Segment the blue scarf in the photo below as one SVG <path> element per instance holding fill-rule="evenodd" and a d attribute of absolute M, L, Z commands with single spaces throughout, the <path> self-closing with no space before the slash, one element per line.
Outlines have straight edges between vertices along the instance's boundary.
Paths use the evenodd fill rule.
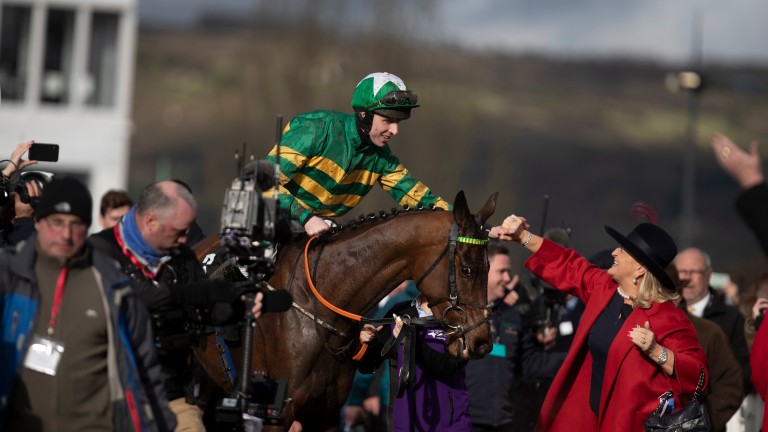
<path fill-rule="evenodd" d="M 154 250 L 145 240 L 142 236 L 138 228 L 136 221 L 136 206 L 133 206 L 129 211 L 122 219 L 122 229 L 123 240 L 128 248 L 134 253 L 147 262 L 149 266 L 154 268 L 158 266 L 164 257 Z"/>

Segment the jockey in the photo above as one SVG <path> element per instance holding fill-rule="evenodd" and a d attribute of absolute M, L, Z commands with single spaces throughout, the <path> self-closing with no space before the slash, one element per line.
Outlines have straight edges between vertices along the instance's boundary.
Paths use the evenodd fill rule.
<path fill-rule="evenodd" d="M 283 131 L 280 154 L 280 206 L 289 210 L 294 220 L 301 224 L 308 235 L 318 235 L 328 230 L 330 226 L 321 218 L 341 216 L 356 206 L 377 182 L 400 205 L 414 206 L 420 204 L 449 210 L 452 206 L 431 191 L 428 187 L 413 177 L 392 152 L 388 144 L 391 138 L 398 134 L 400 121 L 410 118 L 411 109 L 419 106 L 417 95 L 408 89 L 400 77 L 384 72 L 377 72 L 368 75 L 359 82 L 350 101 L 355 114 L 324 110 L 301 114 L 290 121 Z M 277 163 L 275 147 L 268 156 L 268 160 Z"/>

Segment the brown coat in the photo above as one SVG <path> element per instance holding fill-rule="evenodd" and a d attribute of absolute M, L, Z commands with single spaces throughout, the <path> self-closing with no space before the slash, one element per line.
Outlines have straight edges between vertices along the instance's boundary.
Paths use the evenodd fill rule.
<path fill-rule="evenodd" d="M 715 323 L 706 319 L 688 315 L 698 335 L 699 342 L 705 353 L 707 358 L 709 373 L 709 385 L 705 392 L 705 404 L 709 411 L 712 428 L 714 432 L 725 431 L 727 422 L 740 407 L 743 397 L 743 381 L 741 368 L 731 348 L 727 337 L 721 328 Z"/>

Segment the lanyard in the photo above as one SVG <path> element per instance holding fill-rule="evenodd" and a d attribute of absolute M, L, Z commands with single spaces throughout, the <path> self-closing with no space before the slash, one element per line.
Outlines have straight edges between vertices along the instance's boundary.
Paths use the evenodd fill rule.
<path fill-rule="evenodd" d="M 121 249 L 124 255 L 147 277 L 151 280 L 154 280 L 155 274 L 151 271 L 134 256 L 132 252 L 128 250 L 123 240 L 120 235 L 119 228 L 120 224 L 116 224 L 113 229 L 117 242 Z"/>
<path fill-rule="evenodd" d="M 49 337 L 53 334 L 58 314 L 62 299 L 68 273 L 68 268 L 65 264 L 61 269 L 57 279 L 56 287 L 51 311 L 51 315 L 47 331 Z"/>

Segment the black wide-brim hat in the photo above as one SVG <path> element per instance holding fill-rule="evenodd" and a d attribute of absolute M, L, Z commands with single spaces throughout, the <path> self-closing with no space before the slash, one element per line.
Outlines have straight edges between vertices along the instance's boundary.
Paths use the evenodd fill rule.
<path fill-rule="evenodd" d="M 677 247 L 671 236 L 656 224 L 643 223 L 638 225 L 625 237 L 617 231 L 609 226 L 605 226 L 606 232 L 618 242 L 620 246 L 636 260 L 648 269 L 661 283 L 666 289 L 673 293 L 677 291 L 675 284 L 665 270 L 677 254 Z"/>

